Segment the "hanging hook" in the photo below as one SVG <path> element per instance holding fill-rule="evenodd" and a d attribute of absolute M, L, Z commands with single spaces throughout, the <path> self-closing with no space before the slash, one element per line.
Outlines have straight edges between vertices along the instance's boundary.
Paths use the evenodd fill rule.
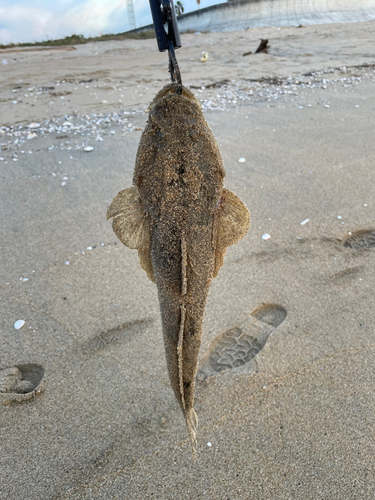
<path fill-rule="evenodd" d="M 172 82 L 177 82 L 177 93 L 182 94 L 182 86 L 181 75 L 175 54 L 175 49 L 179 48 L 182 46 L 174 7 L 173 0 L 149 0 L 158 47 L 160 52 L 168 50 L 169 58 L 169 70 Z M 164 25 L 167 24 L 167 33 L 166 31 Z"/>

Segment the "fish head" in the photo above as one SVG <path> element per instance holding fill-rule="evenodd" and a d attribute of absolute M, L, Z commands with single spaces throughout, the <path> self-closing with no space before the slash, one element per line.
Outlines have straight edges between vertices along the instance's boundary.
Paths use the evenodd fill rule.
<path fill-rule="evenodd" d="M 177 93 L 178 86 L 177 83 L 170 83 L 158 92 L 149 106 L 147 110 L 151 113 L 153 109 L 157 106 L 162 106 L 172 98 L 172 100 L 179 103 L 184 102 L 188 102 L 192 103 L 193 107 L 198 108 L 199 111 L 201 111 L 201 106 L 198 100 L 190 90 L 183 86 L 181 94 Z"/>

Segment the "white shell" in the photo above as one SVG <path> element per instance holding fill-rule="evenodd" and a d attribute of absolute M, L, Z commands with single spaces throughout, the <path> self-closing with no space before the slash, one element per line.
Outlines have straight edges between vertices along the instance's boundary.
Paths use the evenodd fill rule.
<path fill-rule="evenodd" d="M 17 330 L 21 329 L 25 324 L 25 321 L 23 320 L 17 320 L 14 324 L 14 329 Z"/>
<path fill-rule="evenodd" d="M 90 152 L 94 150 L 94 147 L 90 146 L 86 146 L 84 149 L 85 152 Z"/>
<path fill-rule="evenodd" d="M 246 159 L 242 157 L 238 159 L 239 164 L 240 163 L 244 163 L 246 160 Z"/>
<path fill-rule="evenodd" d="M 42 125 L 39 123 L 33 122 L 29 124 L 28 127 L 30 129 L 36 129 L 40 127 Z"/>
<path fill-rule="evenodd" d="M 271 238 L 270 234 L 266 233 L 262 235 L 262 239 L 264 240 L 267 240 Z"/>
<path fill-rule="evenodd" d="M 207 62 L 207 61 L 209 58 L 209 53 L 205 51 L 202 52 L 202 58 L 201 56 L 200 60 L 202 63 Z"/>

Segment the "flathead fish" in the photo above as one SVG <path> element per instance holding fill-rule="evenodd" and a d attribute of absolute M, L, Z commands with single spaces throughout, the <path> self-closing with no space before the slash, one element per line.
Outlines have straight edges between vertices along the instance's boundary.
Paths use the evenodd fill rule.
<path fill-rule="evenodd" d="M 196 448 L 197 418 L 193 407 L 195 382 L 203 325 L 204 310 L 210 285 L 223 263 L 227 247 L 234 244 L 244 236 L 250 227 L 250 214 L 245 204 L 232 192 L 222 186 L 225 173 L 220 152 L 214 136 L 204 118 L 200 103 L 188 89 L 182 87 L 182 94 L 177 94 L 177 84 L 173 83 L 163 88 L 155 97 L 149 108 L 149 117 L 138 147 L 133 180 L 134 186 L 120 191 L 113 200 L 107 211 L 107 218 L 113 218 L 113 230 L 122 243 L 133 249 L 137 249 L 140 263 L 151 281 L 156 282 L 160 306 L 167 366 L 171 385 L 185 418 L 193 452 Z"/>

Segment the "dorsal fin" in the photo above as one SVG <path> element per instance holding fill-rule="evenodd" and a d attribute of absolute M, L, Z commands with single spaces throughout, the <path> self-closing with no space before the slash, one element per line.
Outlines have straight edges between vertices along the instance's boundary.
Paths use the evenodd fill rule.
<path fill-rule="evenodd" d="M 178 366 L 178 371 L 179 383 L 180 393 L 182 405 L 183 410 L 185 410 L 184 385 L 183 384 L 183 361 L 182 354 L 183 344 L 183 340 L 185 321 L 185 314 L 186 310 L 184 305 L 180 305 L 180 324 L 178 342 L 177 348 Z"/>
<path fill-rule="evenodd" d="M 182 302 L 184 297 L 187 293 L 187 285 L 188 287 L 187 278 L 187 243 L 184 233 L 181 238 L 181 290 L 180 323 L 178 343 L 177 349 L 179 385 L 182 405 L 190 441 L 194 462 L 196 459 L 197 437 L 197 426 L 198 420 L 195 412 L 193 408 L 186 408 L 186 404 L 184 391 L 183 372 L 183 346 L 186 310 L 185 306 Z"/>

